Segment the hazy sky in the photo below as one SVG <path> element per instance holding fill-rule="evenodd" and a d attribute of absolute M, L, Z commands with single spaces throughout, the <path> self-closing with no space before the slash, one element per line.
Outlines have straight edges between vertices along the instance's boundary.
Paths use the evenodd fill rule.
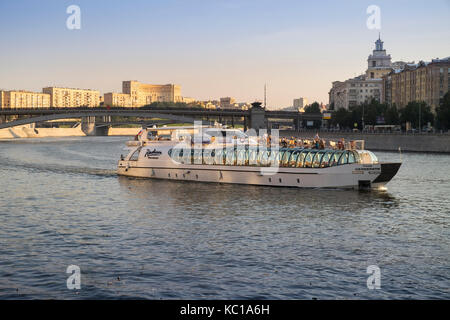
<path fill-rule="evenodd" d="M 367 1 L 231 0 L 82 0 L 77 1 L 39 0 L 0 0 L 0 88 L 41 91 L 42 87 L 49 85 L 97 89 L 101 92 L 121 92 L 121 80 L 138 80 L 142 82 L 159 84 L 176 83 L 182 85 L 182 95 L 202 99 L 208 99 L 231 96 L 240 101 L 262 100 L 264 83 L 268 83 L 268 107 L 292 106 L 292 98 L 305 97 L 311 102 L 315 100 L 327 102 L 331 81 L 348 79 L 365 71 L 368 57 L 378 36 L 378 30 L 369 30 L 366 25 L 368 5 L 378 5 L 381 9 L 381 36 L 387 50 L 394 60 L 415 61 L 450 56 L 450 0 L 412 1 Z M 81 30 L 66 29 L 66 8 L 73 3 L 81 8 Z"/>

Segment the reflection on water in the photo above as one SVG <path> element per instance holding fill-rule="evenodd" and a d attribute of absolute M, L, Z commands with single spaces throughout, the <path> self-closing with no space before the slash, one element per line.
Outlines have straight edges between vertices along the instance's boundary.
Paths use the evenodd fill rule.
<path fill-rule="evenodd" d="M 449 178 L 440 174 L 450 169 L 449 155 L 403 154 L 404 163 L 398 174 L 384 191 L 363 192 L 359 191 L 281 188 L 128 178 L 115 176 L 115 167 L 127 138 L 119 137 L 91 137 L 86 138 L 42 139 L 0 142 L 0 177 L 2 184 L 0 199 L 0 298 L 236 298 L 309 299 L 314 298 L 448 298 L 449 268 Z M 82 273 L 82 288 L 77 294 L 66 288 L 66 267 L 71 264 L 79 265 Z M 368 291 L 366 268 L 374 263 L 382 270 L 382 290 Z M 394 153 L 377 153 L 380 159 L 388 160 L 399 156 Z"/>
<path fill-rule="evenodd" d="M 307 189 L 285 188 L 276 188 L 261 186 L 236 185 L 182 181 L 151 180 L 147 179 L 122 177 L 118 176 L 118 181 L 122 191 L 129 197 L 135 197 L 145 201 L 150 197 L 163 198 L 171 197 L 166 200 L 175 206 L 187 206 L 191 205 L 208 208 L 222 202 L 228 202 L 232 203 L 245 199 L 247 203 L 260 202 L 262 198 L 269 204 L 281 204 L 285 206 L 294 205 L 298 207 L 319 207 L 325 210 L 335 210 L 356 212 L 366 209 L 369 203 L 374 208 L 388 208 L 397 207 L 399 203 L 392 194 L 385 190 L 360 191 L 337 189 Z M 253 210 L 259 210 L 263 204 L 259 203 Z"/>

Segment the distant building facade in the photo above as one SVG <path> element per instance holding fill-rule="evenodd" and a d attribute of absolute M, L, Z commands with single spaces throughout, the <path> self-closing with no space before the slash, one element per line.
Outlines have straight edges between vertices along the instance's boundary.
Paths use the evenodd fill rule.
<path fill-rule="evenodd" d="M 122 93 L 131 95 L 131 100 L 133 107 L 138 107 L 150 104 L 154 102 L 182 102 L 181 90 L 181 86 L 173 84 L 162 85 L 144 84 L 137 81 L 123 81 L 122 86 Z"/>
<path fill-rule="evenodd" d="M 220 108 L 224 109 L 228 109 L 235 108 L 237 107 L 235 98 L 229 97 L 223 97 L 221 98 L 220 99 Z"/>
<path fill-rule="evenodd" d="M 122 93 L 106 93 L 104 96 L 104 104 L 108 106 L 131 107 L 141 107 L 156 102 L 174 102 L 172 103 L 181 102 L 192 103 L 195 99 L 187 98 L 183 98 L 181 95 L 181 86 L 173 84 L 161 85 L 149 84 L 145 84 L 135 80 L 122 82 Z"/>
<path fill-rule="evenodd" d="M 33 92 L 21 90 L 12 90 L 8 91 L 0 91 L 0 109 L 9 108 L 50 108 L 50 95 L 45 93 Z"/>
<path fill-rule="evenodd" d="M 333 82 L 333 87 L 329 92 L 330 105 L 333 104 L 334 110 L 338 110 L 342 108 L 347 109 L 352 106 L 355 106 L 371 100 L 372 98 L 378 101 L 381 101 L 382 79 L 367 79 L 364 74 L 363 75 L 341 82 L 339 81 Z"/>
<path fill-rule="evenodd" d="M 305 98 L 301 97 L 297 99 L 294 99 L 293 102 L 293 108 L 298 111 L 300 112 L 304 112 L 304 106 L 305 108 L 308 104 L 308 100 Z"/>
<path fill-rule="evenodd" d="M 83 89 L 70 88 L 52 87 L 43 88 L 43 93 L 50 94 L 50 106 L 57 108 L 83 107 L 98 107 L 100 103 L 100 92 L 95 90 Z"/>
<path fill-rule="evenodd" d="M 393 69 L 392 68 L 391 56 L 387 54 L 385 49 L 383 47 L 383 41 L 379 38 L 375 43 L 375 48 L 367 60 L 368 65 L 365 74 L 343 81 L 333 81 L 331 90 L 329 92 L 329 107 L 335 110 L 342 108 L 347 109 L 352 106 L 355 106 L 374 99 L 380 102 L 382 98 L 383 82 L 383 76 L 390 73 Z M 399 62 L 393 63 L 398 64 Z"/>
<path fill-rule="evenodd" d="M 412 101 L 424 101 L 435 110 L 439 105 L 440 100 L 450 89 L 450 84 L 449 80 L 450 72 L 450 57 L 442 59 L 434 59 L 430 62 L 425 62 L 421 61 L 417 64 L 405 64 L 402 69 L 394 70 L 383 77 L 383 94 L 382 101 L 391 105 L 395 103 L 397 107 L 402 108 Z"/>
<path fill-rule="evenodd" d="M 114 107 L 112 106 L 123 107 L 133 107 L 131 96 L 130 94 L 118 93 L 105 93 L 104 96 L 104 105 L 108 107 Z"/>

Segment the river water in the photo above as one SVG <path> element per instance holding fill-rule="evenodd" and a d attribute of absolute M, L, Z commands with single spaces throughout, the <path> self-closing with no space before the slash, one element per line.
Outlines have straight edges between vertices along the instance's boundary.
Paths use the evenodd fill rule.
<path fill-rule="evenodd" d="M 434 154 L 402 154 L 404 163 L 396 177 L 389 183 L 387 191 L 367 192 L 336 190 L 310 190 L 124 178 L 115 175 L 116 161 L 124 150 L 125 137 L 83 137 L 0 141 L 0 299 L 108 299 L 125 298 L 168 299 L 420 299 L 450 299 L 450 156 Z M 70 275 L 65 272 L 69 265 L 78 265 L 81 271 L 81 289 L 69 290 L 65 282 Z M 372 264 L 381 269 L 380 289 L 370 290 L 367 286 L 367 268 Z M 399 160 L 400 154 L 376 152 L 381 160 Z"/>

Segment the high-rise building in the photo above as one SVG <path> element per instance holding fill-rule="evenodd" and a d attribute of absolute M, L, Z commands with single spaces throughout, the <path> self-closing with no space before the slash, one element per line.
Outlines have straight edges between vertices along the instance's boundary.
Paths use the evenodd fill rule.
<path fill-rule="evenodd" d="M 412 101 L 424 101 L 434 109 L 439 106 L 439 101 L 450 89 L 450 57 L 442 59 L 434 59 L 430 62 L 425 62 L 421 61 L 417 64 L 405 64 L 402 70 L 395 70 L 383 77 L 383 94 L 382 101 L 392 105 L 393 104 L 400 108 L 405 106 Z"/>
<path fill-rule="evenodd" d="M 33 92 L 21 90 L 11 90 L 9 91 L 0 91 L 0 108 L 4 109 L 5 108 L 50 108 L 50 95 L 45 93 Z"/>
<path fill-rule="evenodd" d="M 47 87 L 43 88 L 43 92 L 50 95 L 50 106 L 57 108 L 84 107 L 98 107 L 100 103 L 99 99 L 100 95 L 99 91 L 84 89 L 65 88 L 55 87 Z"/>
<path fill-rule="evenodd" d="M 293 106 L 294 110 L 296 110 L 300 112 L 304 112 L 304 106 L 305 108 L 308 103 L 308 100 L 305 98 L 301 97 L 297 99 L 294 99 L 293 102 Z"/>

